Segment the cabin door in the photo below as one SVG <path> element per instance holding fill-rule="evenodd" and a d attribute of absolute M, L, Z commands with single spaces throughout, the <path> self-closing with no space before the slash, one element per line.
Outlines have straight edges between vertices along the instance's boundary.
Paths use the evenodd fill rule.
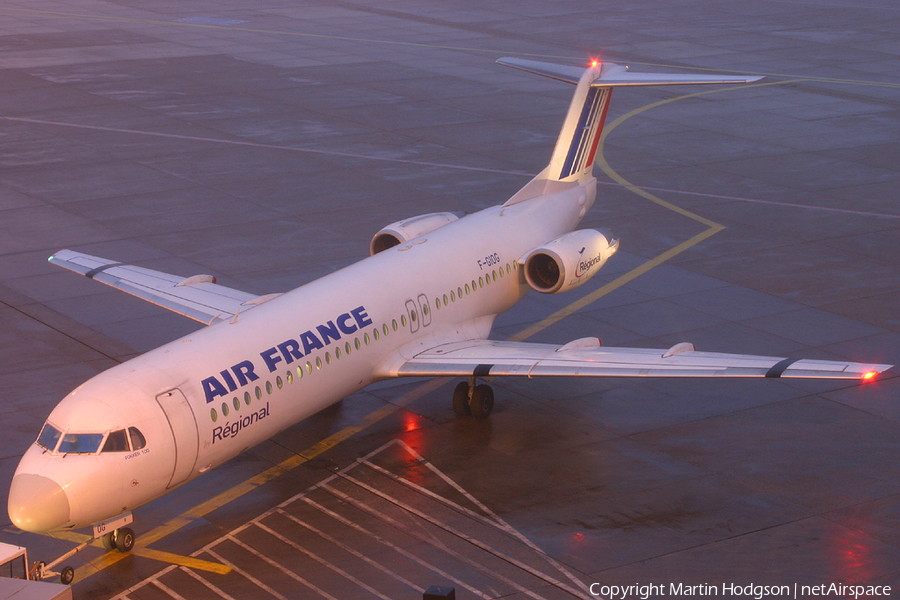
<path fill-rule="evenodd" d="M 156 399 L 166 415 L 174 439 L 175 453 L 175 459 L 173 473 L 167 488 L 175 487 L 186 480 L 193 470 L 197 458 L 199 447 L 198 427 L 191 407 L 182 391 L 176 388 L 157 396 Z"/>

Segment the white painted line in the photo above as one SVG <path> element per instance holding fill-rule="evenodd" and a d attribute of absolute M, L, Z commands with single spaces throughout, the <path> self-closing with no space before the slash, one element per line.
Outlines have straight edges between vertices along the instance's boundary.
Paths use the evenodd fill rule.
<path fill-rule="evenodd" d="M 330 600 L 340 600 L 336 598 L 279 563 L 254 549 L 234 536 L 229 535 L 228 539 L 252 554 L 279 570 L 286 575 L 317 593 L 321 596 Z"/>
<path fill-rule="evenodd" d="M 311 506 L 340 522 L 368 536 L 401 555 L 421 565 L 427 569 L 466 589 L 484 600 L 491 600 L 495 596 L 490 596 L 478 590 L 436 566 L 429 563 L 424 560 L 350 520 L 306 497 L 301 499 Z"/>
<path fill-rule="evenodd" d="M 550 575 L 528 565 L 496 548 L 490 546 L 459 530 L 454 528 L 395 498 L 372 487 L 367 484 L 348 475 L 343 475 L 344 479 L 397 506 L 404 510 L 485 551 L 533 575 L 538 578 L 575 596 L 580 596 L 582 592 L 573 588 L 566 583 Z"/>
<path fill-rule="evenodd" d="M 219 588 L 187 567 L 181 567 L 182 572 L 183 571 L 201 583 L 216 594 L 225 600 L 235 600 L 234 598 L 224 592 Z"/>
<path fill-rule="evenodd" d="M 426 590 L 403 577 L 399 574 L 386 567 L 374 560 L 364 555 L 353 548 L 343 543 L 326 533 L 279 508 L 279 514 L 280 514 L 321 537 L 327 541 L 365 562 L 414 590 L 419 594 L 423 594 Z"/>
<path fill-rule="evenodd" d="M 226 560 L 221 556 L 212 550 L 206 550 L 206 552 L 223 564 L 232 567 L 233 571 L 241 575 L 253 583 L 260 588 L 279 600 L 290 600 L 251 575 L 247 572 L 239 568 L 232 563 Z"/>
<path fill-rule="evenodd" d="M 159 578 L 177 567 L 174 565 L 170 565 L 148 578 L 134 585 L 115 596 L 110 600 L 129 600 L 129 594 L 143 587 Z"/>
<path fill-rule="evenodd" d="M 432 537 L 428 537 L 418 532 L 381 512 L 377 511 L 366 504 L 328 485 L 325 489 L 339 498 L 353 505 L 415 538 L 434 546 L 438 547 L 446 553 L 476 570 L 519 591 L 537 600 L 546 600 L 545 598 L 529 590 L 518 583 L 494 571 L 490 571 L 481 564 L 460 553 L 453 550 Z M 457 537 L 470 541 L 465 535 Z M 417 514 L 411 508 L 410 514 Z M 489 550 L 488 553 L 495 554 Z"/>
<path fill-rule="evenodd" d="M 394 441 L 422 464 L 490 517 L 494 522 L 478 514 L 408 480 L 389 472 L 366 460 L 366 464 L 382 472 L 387 473 L 390 477 L 455 509 L 461 509 L 475 518 L 489 524 L 493 524 L 522 542 L 532 549 L 554 567 L 565 575 L 576 585 L 586 593 L 590 594 L 590 588 L 561 564 L 547 554 L 530 540 L 509 524 L 457 483 L 437 468 L 402 440 Z"/>
<path fill-rule="evenodd" d="M 357 578 L 348 572 L 327 561 L 291 540 L 273 530 L 262 523 L 256 523 L 256 526 L 261 529 L 309 557 L 313 560 L 326 567 L 374 595 L 383 600 L 393 600 L 393 599 L 380 593 L 380 592 Z"/>
<path fill-rule="evenodd" d="M 156 586 L 161 590 L 176 600 L 186 600 L 185 598 L 170 588 L 161 583 L 158 579 L 153 579 L 152 584 Z"/>

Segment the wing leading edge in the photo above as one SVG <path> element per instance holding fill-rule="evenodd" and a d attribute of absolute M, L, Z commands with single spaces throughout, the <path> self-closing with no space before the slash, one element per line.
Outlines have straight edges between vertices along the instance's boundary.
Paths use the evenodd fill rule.
<path fill-rule="evenodd" d="M 278 295 L 258 296 L 216 284 L 215 278 L 209 275 L 198 275 L 186 278 L 68 250 L 62 250 L 49 258 L 50 262 L 207 325 L 231 317 L 240 311 L 245 311 Z"/>
<path fill-rule="evenodd" d="M 870 379 L 893 365 L 756 356 L 695 351 L 691 344 L 679 344 L 668 350 L 637 348 L 601 347 L 597 338 L 586 338 L 561 346 L 544 344 L 482 340 L 443 344 L 421 351 L 401 364 L 391 366 L 381 375 L 385 377 L 426 376 L 526 376 L 639 377 L 775 377 L 798 378 Z"/>

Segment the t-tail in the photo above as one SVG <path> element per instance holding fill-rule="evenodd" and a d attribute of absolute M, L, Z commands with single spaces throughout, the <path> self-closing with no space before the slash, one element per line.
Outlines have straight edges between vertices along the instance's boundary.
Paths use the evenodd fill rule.
<path fill-rule="evenodd" d="M 742 76 L 641 73 L 628 71 L 628 67 L 595 61 L 587 68 L 555 64 L 507 57 L 499 59 L 498 63 L 576 85 L 576 89 L 548 167 L 506 204 L 514 203 L 549 192 L 556 188 L 553 182 L 581 182 L 591 177 L 596 153 L 602 133 L 613 88 L 628 86 L 711 84 L 733 84 L 754 82 L 762 77 Z"/>

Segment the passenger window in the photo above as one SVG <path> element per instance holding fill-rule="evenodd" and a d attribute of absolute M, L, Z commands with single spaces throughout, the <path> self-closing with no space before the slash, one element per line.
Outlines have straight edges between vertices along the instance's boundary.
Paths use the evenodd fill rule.
<path fill-rule="evenodd" d="M 109 434 L 101 452 L 125 452 L 129 451 L 128 443 L 125 429 L 114 431 Z"/>
<path fill-rule="evenodd" d="M 39 435 L 37 442 L 39 445 L 52 452 L 55 448 L 62 433 L 47 422 L 43 427 Z"/>
<path fill-rule="evenodd" d="M 146 446 L 146 442 L 144 437 L 142 433 L 137 429 L 133 427 L 128 428 L 129 438 L 130 436 L 132 450 L 138 450 L 142 449 Z"/>
<path fill-rule="evenodd" d="M 66 433 L 63 437 L 59 449 L 59 453 L 76 453 L 91 454 L 96 453 L 99 449 L 104 436 L 103 434 L 73 433 Z"/>

